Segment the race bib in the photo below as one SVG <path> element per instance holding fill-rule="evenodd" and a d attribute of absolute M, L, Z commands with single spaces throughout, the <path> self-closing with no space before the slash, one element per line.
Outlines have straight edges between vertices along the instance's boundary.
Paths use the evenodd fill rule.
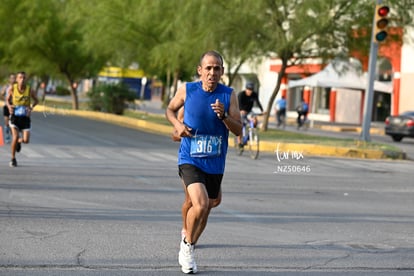
<path fill-rule="evenodd" d="M 190 153 L 191 157 L 216 157 L 221 155 L 221 150 L 222 136 L 204 135 L 198 135 L 191 137 L 191 149 Z"/>
<path fill-rule="evenodd" d="M 27 116 L 27 107 L 25 106 L 15 106 L 14 111 L 14 115 L 19 117 L 26 116 Z"/>

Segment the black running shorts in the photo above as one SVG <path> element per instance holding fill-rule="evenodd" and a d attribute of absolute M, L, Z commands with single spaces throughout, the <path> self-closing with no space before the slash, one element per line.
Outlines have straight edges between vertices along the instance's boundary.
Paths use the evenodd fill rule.
<path fill-rule="evenodd" d="M 10 126 L 18 129 L 21 131 L 26 130 L 30 130 L 31 126 L 31 121 L 30 117 L 24 116 L 16 116 L 12 115 L 10 118 Z"/>
<path fill-rule="evenodd" d="M 202 183 L 205 185 L 208 195 L 210 199 L 214 199 L 218 198 L 219 193 L 223 176 L 223 174 L 207 174 L 197 167 L 193 165 L 188 164 L 179 165 L 179 175 L 182 179 L 184 183 L 187 187 L 193 183 Z"/>

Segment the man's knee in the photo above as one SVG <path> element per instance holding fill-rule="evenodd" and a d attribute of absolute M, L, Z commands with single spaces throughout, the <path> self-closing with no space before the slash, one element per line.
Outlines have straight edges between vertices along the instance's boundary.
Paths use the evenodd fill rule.
<path fill-rule="evenodd" d="M 21 142 L 25 144 L 28 144 L 30 140 L 30 137 L 28 136 L 23 135 Z"/>
<path fill-rule="evenodd" d="M 202 216 L 209 212 L 209 202 L 208 198 L 200 200 L 192 201 L 191 202 L 191 208 L 198 214 Z"/>
<path fill-rule="evenodd" d="M 209 203 L 205 204 L 198 204 L 194 205 L 193 203 L 192 207 L 196 214 L 197 214 L 202 217 L 208 215 L 210 209 L 209 207 Z"/>

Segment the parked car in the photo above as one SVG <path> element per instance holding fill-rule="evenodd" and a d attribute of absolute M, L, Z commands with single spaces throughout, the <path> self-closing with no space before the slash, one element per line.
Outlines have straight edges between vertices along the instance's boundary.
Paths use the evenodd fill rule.
<path fill-rule="evenodd" d="M 414 111 L 408 111 L 396 116 L 390 116 L 386 118 L 385 123 L 385 134 L 391 136 L 394 141 L 399 142 L 405 137 L 409 137 L 414 138 Z"/>

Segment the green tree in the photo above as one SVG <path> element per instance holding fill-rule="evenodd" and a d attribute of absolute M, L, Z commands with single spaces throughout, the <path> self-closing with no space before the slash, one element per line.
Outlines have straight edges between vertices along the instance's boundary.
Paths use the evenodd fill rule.
<path fill-rule="evenodd" d="M 90 20 L 86 24 L 89 33 L 87 36 L 88 44 L 94 45 L 94 48 L 111 53 L 108 63 L 118 66 L 127 67 L 134 63 L 138 64 L 139 68 L 144 69 L 147 74 L 160 76 L 174 74 L 175 85 L 180 77 L 188 78 L 188 54 L 181 54 L 186 52 L 189 36 L 178 31 L 184 28 L 177 23 L 180 11 L 177 7 L 185 8 L 188 2 L 183 0 L 171 1 L 150 0 L 132 1 L 123 1 L 119 0 L 109 1 L 99 1 L 93 0 L 82 6 L 83 8 L 82 14 L 88 14 L 93 6 L 94 13 L 89 16 Z"/>
<path fill-rule="evenodd" d="M 110 62 L 123 66 L 129 66 L 132 61 L 136 61 L 147 73 L 160 76 L 172 76 L 172 86 L 176 88 L 178 79 L 190 80 L 195 74 L 195 66 L 198 62 L 198 55 L 207 50 L 216 49 L 224 54 L 227 66 L 225 71 L 229 77 L 230 86 L 241 65 L 248 59 L 258 55 L 256 50 L 260 49 L 255 39 L 256 31 L 260 26 L 256 25 L 255 29 L 250 28 L 256 16 L 249 13 L 249 7 L 254 1 L 227 1 L 223 0 L 189 1 L 182 0 L 170 1 L 155 0 L 125 1 L 88 1 L 88 5 L 83 5 L 85 12 L 90 10 L 93 5 L 94 14 L 89 16 L 91 20 L 87 22 L 88 29 L 93 30 L 87 37 L 98 47 L 106 48 L 110 44 L 117 50 Z M 171 84 L 167 82 L 167 88 Z"/>
<path fill-rule="evenodd" d="M 198 61 L 198 55 L 207 50 L 216 49 L 223 54 L 226 62 L 226 74 L 229 78 L 228 85 L 232 84 L 241 66 L 247 62 L 253 64 L 261 58 L 271 57 L 280 59 L 282 65 L 267 107 L 268 114 L 264 121 L 264 129 L 267 129 L 268 117 L 280 87 L 281 80 L 289 66 L 302 63 L 306 58 L 318 58 L 327 59 L 339 56 L 349 56 L 352 50 L 368 51 L 370 29 L 374 6 L 372 0 L 262 0 L 258 1 L 240 0 L 197 0 L 193 1 L 179 0 L 172 1 L 154 0 L 66 0 L 62 1 L 50 0 L 39 1 L 27 0 L 2 0 L 0 34 L 2 38 L 0 45 L 1 62 L 14 70 L 22 68 L 39 76 L 64 77 L 72 89 L 73 105 L 77 109 L 77 97 L 73 84 L 80 79 L 94 77 L 105 64 L 125 67 L 136 64 L 150 74 L 172 81 L 175 88 L 178 79 L 191 80 L 195 73 L 194 66 Z M 395 25 L 402 26 L 412 23 L 412 0 L 389 0 Z M 356 38 L 355 32 L 365 34 Z M 167 88 L 171 85 L 167 80 Z"/>
<path fill-rule="evenodd" d="M 348 0 L 309 0 L 305 1 L 297 0 L 288 1 L 282 0 L 266 0 L 257 2 L 256 9 L 251 11 L 257 14 L 257 19 L 263 27 L 260 33 L 262 51 L 281 60 L 281 66 L 274 88 L 266 108 L 267 114 L 264 119 L 263 129 L 267 131 L 269 115 L 280 87 L 282 78 L 286 73 L 286 69 L 290 66 L 303 63 L 307 58 L 318 58 L 325 60 L 337 57 L 349 57 L 352 50 L 369 51 L 370 31 L 365 36 L 355 37 L 355 33 L 369 29 L 372 23 L 374 8 L 372 1 Z M 395 4 L 399 1 L 389 1 Z M 404 19 L 406 23 L 412 21 Z"/>
<path fill-rule="evenodd" d="M 255 63 L 261 60 L 264 56 L 261 45 L 261 32 L 263 27 L 262 22 L 257 20 L 257 14 L 253 12 L 259 5 L 258 1 L 235 0 L 231 1 L 222 0 L 220 1 L 212 1 L 209 3 L 203 2 L 205 6 L 205 14 L 200 17 L 206 20 L 209 27 L 207 32 L 203 33 L 202 41 L 204 41 L 207 49 L 216 49 L 224 55 L 226 66 L 226 74 L 228 78 L 227 85 L 232 86 L 235 79 L 239 72 L 241 66 L 247 62 L 251 63 Z"/>
<path fill-rule="evenodd" d="M 107 58 L 99 53 L 94 52 L 83 45 L 83 35 L 81 26 L 86 19 L 76 20 L 71 16 L 75 7 L 70 0 L 65 1 L 45 0 L 39 1 L 23 0 L 17 1 L 3 0 L 2 9 L 0 16 L 2 23 L 1 29 L 2 37 L 1 48 L 5 52 L 2 61 L 8 63 L 11 68 L 22 68 L 26 71 L 39 76 L 49 75 L 66 80 L 71 90 L 73 108 L 78 110 L 78 97 L 76 91 L 76 83 L 83 78 L 94 76 L 102 67 Z"/>

